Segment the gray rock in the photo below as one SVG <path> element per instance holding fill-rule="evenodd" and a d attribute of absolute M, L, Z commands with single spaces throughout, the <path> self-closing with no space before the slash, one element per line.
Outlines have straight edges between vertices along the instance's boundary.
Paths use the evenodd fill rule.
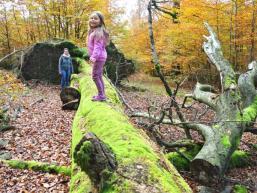
<path fill-rule="evenodd" d="M 77 47 L 75 44 L 66 40 L 58 39 L 53 39 L 53 40 L 46 42 L 41 43 L 37 43 L 27 50 L 26 50 L 23 58 L 23 62 L 21 70 L 23 78 L 26 80 L 36 79 L 56 84 L 60 84 L 60 77 L 58 71 L 58 66 L 59 58 L 63 53 L 64 48 L 68 48 L 72 58 L 77 57 L 86 57 L 86 51 Z M 78 68 L 77 62 L 73 58 L 74 71 L 76 72 Z"/>
<path fill-rule="evenodd" d="M 10 141 L 6 140 L 0 139 L 0 149 L 6 148 L 5 147 L 8 143 Z"/>
<path fill-rule="evenodd" d="M 1 159 L 4 160 L 10 160 L 12 157 L 11 153 L 7 152 L 1 152 L 0 150 L 0 161 Z"/>

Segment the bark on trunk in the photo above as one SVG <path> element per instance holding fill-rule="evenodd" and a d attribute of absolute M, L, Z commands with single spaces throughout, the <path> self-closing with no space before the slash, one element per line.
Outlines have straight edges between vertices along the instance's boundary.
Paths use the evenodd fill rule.
<path fill-rule="evenodd" d="M 152 193 L 158 192 L 162 193 L 167 192 L 192 192 L 188 185 L 174 168 L 159 151 L 149 140 L 146 135 L 142 131 L 138 130 L 130 124 L 128 119 L 124 113 L 120 102 L 114 88 L 105 80 L 108 102 L 92 102 L 91 99 L 96 92 L 96 88 L 91 78 L 91 68 L 84 62 L 82 62 L 81 76 L 73 77 L 73 82 L 77 81 L 81 95 L 80 104 L 73 123 L 72 134 L 72 171 L 70 187 L 70 192 L 110 192 L 114 193 L 127 192 L 131 193 L 136 192 L 143 193 L 147 192 Z"/>
<path fill-rule="evenodd" d="M 195 88 L 193 95 L 193 98 L 211 107 L 216 113 L 216 118 L 215 123 L 210 126 L 205 126 L 205 129 L 200 129 L 207 132 L 202 133 L 205 138 L 205 143 L 201 150 L 191 163 L 191 169 L 196 175 L 202 183 L 206 184 L 210 183 L 223 175 L 227 168 L 231 155 L 238 148 L 243 131 L 250 126 L 257 116 L 257 101 L 255 88 L 257 80 L 257 66 L 256 62 L 249 64 L 248 71 L 240 76 L 238 80 L 238 86 L 237 83 L 235 73 L 228 61 L 224 59 L 220 44 L 212 28 L 207 23 L 206 26 L 211 36 L 206 37 L 207 41 L 204 43 L 203 47 L 210 60 L 211 60 L 218 70 L 220 74 L 222 88 L 222 92 L 219 95 L 212 93 L 212 87 L 208 85 L 202 85 L 198 83 Z"/>

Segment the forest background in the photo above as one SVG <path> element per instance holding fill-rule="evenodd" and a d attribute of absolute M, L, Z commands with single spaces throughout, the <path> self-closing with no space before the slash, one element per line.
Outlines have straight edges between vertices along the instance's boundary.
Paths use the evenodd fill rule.
<path fill-rule="evenodd" d="M 147 0 L 136 0 L 127 2 L 123 0 L 38 0 L 5 0 L 0 2 L 0 57 L 12 52 L 15 49 L 20 49 L 41 41 L 43 41 L 53 38 L 63 38 L 71 40 L 82 47 L 86 47 L 86 39 L 88 27 L 88 18 L 90 13 L 94 10 L 98 10 L 102 11 L 106 19 L 106 24 L 113 40 L 120 50 L 130 59 L 134 59 L 138 71 L 154 74 L 153 67 L 151 60 L 150 44 L 148 32 L 147 15 Z M 201 78 L 217 80 L 218 76 L 215 69 L 211 70 L 211 66 L 202 49 L 202 44 L 204 40 L 203 35 L 207 33 L 202 22 L 207 21 L 214 28 L 221 43 L 225 57 L 233 65 L 236 71 L 242 71 L 246 70 L 246 65 L 255 58 L 257 46 L 256 35 L 256 14 L 257 8 L 255 0 L 185 0 L 177 1 L 177 0 L 162 4 L 163 8 L 177 14 L 177 20 L 172 19 L 171 17 L 160 12 L 154 12 L 154 32 L 157 50 L 162 68 L 165 75 L 170 76 L 177 74 L 188 75 Z"/>

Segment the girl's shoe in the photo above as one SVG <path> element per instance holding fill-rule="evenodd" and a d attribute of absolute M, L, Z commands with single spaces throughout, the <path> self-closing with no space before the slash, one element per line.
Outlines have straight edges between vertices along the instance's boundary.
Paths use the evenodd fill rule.
<path fill-rule="evenodd" d="M 106 97 L 100 96 L 94 96 L 92 99 L 92 101 L 106 101 Z"/>

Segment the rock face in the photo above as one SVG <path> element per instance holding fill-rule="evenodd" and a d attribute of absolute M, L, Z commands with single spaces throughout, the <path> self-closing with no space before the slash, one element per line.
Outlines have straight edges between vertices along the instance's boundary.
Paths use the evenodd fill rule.
<path fill-rule="evenodd" d="M 119 52 L 115 45 L 114 45 L 112 41 L 107 48 L 108 58 L 107 57 L 106 68 L 107 76 L 111 79 L 113 83 L 118 84 L 119 84 L 122 79 L 126 77 L 135 72 L 135 67 L 134 63 L 130 60 L 126 59 L 123 53 Z"/>
<path fill-rule="evenodd" d="M 56 84 L 60 84 L 60 77 L 58 71 L 58 66 L 59 58 L 63 52 L 64 48 L 68 48 L 72 58 L 79 57 L 86 57 L 86 50 L 79 48 L 71 42 L 65 40 L 59 39 L 54 39 L 47 42 L 41 43 L 37 43 L 26 51 L 23 60 L 21 69 L 22 75 L 26 80 L 37 79 L 45 81 Z M 74 72 L 77 72 L 78 66 L 77 62 L 73 59 Z"/>
<path fill-rule="evenodd" d="M 58 73 L 58 66 L 59 58 L 63 52 L 64 48 L 68 48 L 72 59 L 75 73 L 79 72 L 78 71 L 78 64 L 76 58 L 89 59 L 88 53 L 85 48 L 80 48 L 71 42 L 63 39 L 53 39 L 46 42 L 41 43 L 37 43 L 32 46 L 24 51 L 24 55 L 12 56 L 8 61 L 7 59 L 7 64 L 1 62 L 0 66 L 9 69 L 13 69 L 26 80 L 36 79 L 44 81 L 55 84 L 60 84 L 60 77 Z M 121 80 L 131 74 L 135 71 L 134 63 L 130 60 L 127 60 L 122 53 L 118 51 L 114 44 L 111 42 L 107 49 L 108 56 L 107 61 L 105 67 L 107 75 L 111 80 L 114 84 L 119 84 Z M 21 63 L 20 58 L 23 58 Z"/>

